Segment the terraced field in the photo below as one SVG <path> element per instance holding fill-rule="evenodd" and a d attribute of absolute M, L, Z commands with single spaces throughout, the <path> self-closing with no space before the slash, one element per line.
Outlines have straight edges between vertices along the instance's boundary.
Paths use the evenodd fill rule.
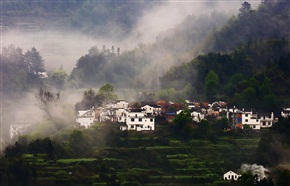
<path fill-rule="evenodd" d="M 145 134 L 130 134 L 124 139 L 128 142 L 117 146 L 112 146 L 96 149 L 95 157 L 74 159 L 61 159 L 53 161 L 48 161 L 45 155 L 35 155 L 27 154 L 23 155 L 23 159 L 31 164 L 35 167 L 35 184 L 40 185 L 46 185 L 48 184 L 59 185 L 146 185 L 150 186 L 157 185 L 226 185 L 229 183 L 222 180 L 223 174 L 230 170 L 237 171 L 242 163 L 253 163 L 252 158 L 255 154 L 256 149 L 259 141 L 259 137 L 236 138 L 228 137 L 219 137 L 217 142 L 198 139 L 193 139 L 187 142 L 172 138 L 154 137 L 157 134 L 150 134 L 149 137 Z"/>

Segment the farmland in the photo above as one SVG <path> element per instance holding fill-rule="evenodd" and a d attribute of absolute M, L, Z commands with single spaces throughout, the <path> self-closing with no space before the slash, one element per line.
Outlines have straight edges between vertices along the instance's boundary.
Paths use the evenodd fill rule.
<path fill-rule="evenodd" d="M 255 163 L 253 159 L 255 155 L 258 144 L 260 138 L 260 134 L 243 135 L 231 133 L 225 133 L 215 138 L 215 140 L 199 139 L 192 139 L 185 141 L 176 137 L 172 136 L 170 132 L 163 132 L 170 129 L 170 126 L 158 126 L 156 131 L 143 133 L 133 132 L 123 132 L 115 130 L 116 126 L 112 125 L 103 125 L 99 124 L 89 129 L 81 129 L 80 131 L 86 136 L 91 138 L 96 141 L 100 141 L 100 134 L 106 129 L 111 128 L 112 131 L 108 133 L 106 144 L 94 146 L 90 146 L 91 154 L 72 158 L 52 158 L 47 154 L 22 154 L 20 158 L 9 161 L 15 161 L 29 171 L 26 171 L 29 182 L 38 185 L 112 185 L 215 185 L 223 185 L 227 183 L 222 178 L 224 173 L 230 170 L 238 171 L 242 163 Z M 115 136 L 111 136 L 113 132 Z"/>

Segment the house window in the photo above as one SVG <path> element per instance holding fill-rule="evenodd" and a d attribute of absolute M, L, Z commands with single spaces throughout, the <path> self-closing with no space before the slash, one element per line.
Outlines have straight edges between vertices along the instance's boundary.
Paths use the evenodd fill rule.
<path fill-rule="evenodd" d="M 134 118 L 131 118 L 131 122 L 134 122 Z"/>
<path fill-rule="evenodd" d="M 150 122 L 153 122 L 153 118 L 152 119 L 151 117 Z"/>
<path fill-rule="evenodd" d="M 245 119 L 245 122 L 248 122 L 248 119 Z"/>
<path fill-rule="evenodd" d="M 131 128 L 134 128 L 134 125 L 131 125 Z"/>
<path fill-rule="evenodd" d="M 258 119 L 256 119 L 256 122 L 258 122 Z"/>
<path fill-rule="evenodd" d="M 256 128 L 256 125 L 253 125 L 253 128 Z"/>
<path fill-rule="evenodd" d="M 245 117 L 248 117 L 248 114 L 245 114 Z"/>
<path fill-rule="evenodd" d="M 142 122 L 142 118 L 139 118 L 139 122 Z"/>
<path fill-rule="evenodd" d="M 266 126 L 266 122 L 263 122 L 263 126 Z"/>

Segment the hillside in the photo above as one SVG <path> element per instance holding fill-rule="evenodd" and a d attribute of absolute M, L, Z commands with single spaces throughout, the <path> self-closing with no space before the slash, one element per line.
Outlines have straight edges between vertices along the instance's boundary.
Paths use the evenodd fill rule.
<path fill-rule="evenodd" d="M 165 96 L 177 99 L 182 95 L 188 99 L 211 100 L 222 99 L 233 105 L 244 107 L 253 107 L 265 110 L 275 110 L 289 104 L 289 71 L 290 63 L 289 38 L 286 34 L 289 30 L 286 9 L 279 3 L 267 4 L 269 12 L 265 10 L 265 4 L 262 4 L 257 11 L 250 12 L 246 15 L 241 15 L 237 18 L 224 26 L 220 31 L 215 33 L 216 37 L 220 37 L 226 34 L 228 39 L 218 43 L 225 45 L 225 50 L 219 50 L 220 46 L 216 42 L 216 47 L 208 54 L 201 55 L 189 62 L 177 67 L 173 67 L 160 79 L 162 91 L 157 94 L 160 98 Z M 254 19 L 262 13 L 267 15 L 280 24 L 274 35 L 271 30 L 259 36 L 246 39 L 240 40 L 244 33 L 243 29 L 247 30 L 251 33 L 259 33 L 261 29 L 261 25 L 256 27 L 254 24 L 244 24 L 245 17 L 249 20 Z M 266 17 L 260 17 L 261 21 L 259 24 L 265 24 L 264 27 L 273 27 L 265 23 L 270 18 Z M 236 30 L 233 34 L 229 34 L 229 30 Z M 237 27 L 244 27 L 238 31 Z M 239 41 L 239 46 L 234 43 Z M 220 53 L 217 51 L 225 51 Z"/>
<path fill-rule="evenodd" d="M 117 46 L 95 46 L 90 49 L 88 53 L 79 58 L 71 74 L 70 82 L 73 81 L 73 83 L 79 87 L 94 86 L 98 86 L 106 82 L 108 82 L 119 88 L 127 88 L 145 90 L 158 90 L 159 87 L 158 78 L 171 67 L 179 64 L 192 58 L 198 54 L 201 47 L 200 43 L 207 37 L 209 33 L 217 27 L 217 25 L 222 25 L 225 21 L 227 16 L 221 13 L 216 12 L 210 15 L 202 15 L 198 17 L 193 15 L 189 16 L 179 24 L 172 28 L 160 33 L 154 43 L 146 45 L 147 44 L 141 44 L 132 50 L 124 51 Z M 117 52 L 119 48 L 121 52 Z"/>
<path fill-rule="evenodd" d="M 289 0 L 282 0 L 274 1 L 271 0 L 267 1 L 263 1 L 256 10 L 252 9 L 250 3 L 248 7 L 245 3 L 239 10 L 239 14 L 237 16 L 233 16 L 222 28 L 216 30 L 216 32 L 212 34 L 204 44 L 204 52 L 228 52 L 233 50 L 240 45 L 244 45 L 249 42 L 262 40 L 277 39 L 286 38 L 284 39 L 289 39 L 290 28 L 289 27 Z"/>
<path fill-rule="evenodd" d="M 174 137 L 169 126 L 158 126 L 158 131 L 147 133 L 125 132 L 118 131 L 115 124 L 107 124 L 95 124 L 91 129 L 71 130 L 65 130 L 50 138 L 33 140 L 23 137 L 13 146 L 7 147 L 4 161 L 0 161 L 1 166 L 4 170 L 2 176 L 1 182 L 8 185 L 24 184 L 31 185 L 78 185 L 82 184 L 89 185 L 104 185 L 108 184 L 113 185 L 198 185 L 213 184 L 218 185 L 229 184 L 229 182 L 223 181 L 222 177 L 224 173 L 231 169 L 238 170 L 243 162 L 252 163 L 258 145 L 259 135 L 255 135 L 248 137 L 237 136 L 233 138 L 234 134 L 229 133 L 212 141 L 204 139 L 193 139 L 187 142 Z M 16 169 L 18 174 L 14 174 Z"/>
<path fill-rule="evenodd" d="M 39 31 L 55 29 L 66 31 L 77 31 L 87 35 L 100 35 L 103 37 L 114 37 L 118 38 L 127 36 L 136 23 L 138 19 L 144 11 L 153 6 L 157 6 L 161 3 L 152 3 L 148 1 L 128 2 L 124 1 L 120 2 L 112 1 L 92 1 L 86 0 L 82 1 L 78 0 L 68 1 L 38 1 L 40 0 L 32 1 L 21 0 L 16 2 L 12 1 L 4 1 L 2 4 L 1 14 L 2 18 L 3 31 L 8 31 L 18 29 L 24 30 L 29 32 L 32 31 Z"/>

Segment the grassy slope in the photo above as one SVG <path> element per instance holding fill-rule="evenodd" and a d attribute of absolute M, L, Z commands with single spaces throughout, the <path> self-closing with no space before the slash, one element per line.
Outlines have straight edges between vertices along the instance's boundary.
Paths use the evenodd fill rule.
<path fill-rule="evenodd" d="M 45 155 L 23 155 L 23 159 L 31 164 L 35 164 L 36 172 L 35 183 L 39 185 L 45 185 L 49 184 L 60 185 L 73 183 L 77 185 L 80 184 L 90 184 L 101 185 L 106 183 L 126 185 L 126 184 L 147 185 L 165 185 L 163 184 L 178 185 L 186 184 L 195 185 L 202 185 L 218 183 L 223 184 L 222 177 L 224 173 L 230 170 L 236 171 L 242 163 L 253 163 L 250 158 L 254 155 L 259 139 L 259 135 L 254 137 L 234 138 L 230 136 L 221 137 L 214 143 L 208 140 L 194 139 L 186 142 L 170 137 L 163 138 L 158 131 L 154 131 L 156 132 L 143 134 L 131 132 L 127 137 L 127 142 L 117 146 L 113 145 L 98 149 L 95 157 L 75 159 L 62 159 L 54 161 L 47 161 Z M 162 138 L 164 142 L 159 142 Z"/>

